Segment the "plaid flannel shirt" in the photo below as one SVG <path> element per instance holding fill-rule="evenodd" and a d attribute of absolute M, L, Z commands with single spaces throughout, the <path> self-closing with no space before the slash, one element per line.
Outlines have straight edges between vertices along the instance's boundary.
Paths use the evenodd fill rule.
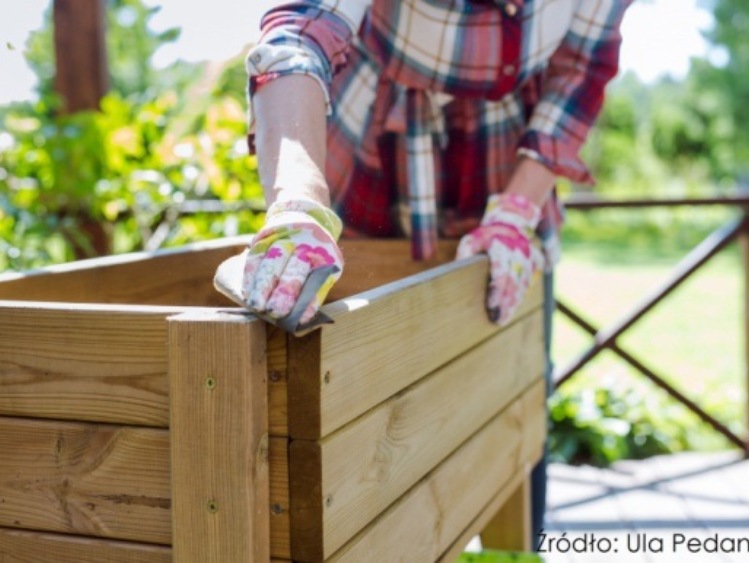
<path fill-rule="evenodd" d="M 428 258 L 433 252 L 438 230 L 445 236 L 458 236 L 478 226 L 488 195 L 503 191 L 520 155 L 536 159 L 557 174 L 585 184 L 593 181 L 578 153 L 602 105 L 605 85 L 617 73 L 621 20 L 630 0 L 318 0 L 295 2 L 266 0 L 270 9 L 263 20 L 262 40 L 247 56 L 251 95 L 265 82 L 287 74 L 305 74 L 317 80 L 325 92 L 329 112 L 326 174 L 334 207 L 350 230 L 370 236 L 412 235 L 415 258 Z M 544 206 L 539 234 L 553 261 L 562 219 L 562 207 L 554 194 Z"/>

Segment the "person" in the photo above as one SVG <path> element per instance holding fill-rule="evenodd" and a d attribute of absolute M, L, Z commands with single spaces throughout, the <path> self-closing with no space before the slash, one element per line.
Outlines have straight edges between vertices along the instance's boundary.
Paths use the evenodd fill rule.
<path fill-rule="evenodd" d="M 459 237 L 457 259 L 484 252 L 489 256 L 490 278 L 484 298 L 489 318 L 500 325 L 509 323 L 533 278 L 543 270 L 546 274 L 547 355 L 553 301 L 550 290 L 563 214 L 554 186 L 559 175 L 583 184 L 593 181 L 578 153 L 601 108 L 607 83 L 617 74 L 621 21 L 630 0 L 314 0 L 301 2 L 270 1 L 262 23 L 262 39 L 248 54 L 251 150 L 256 151 L 261 182 L 269 206 L 264 224 L 242 257 L 241 289 L 232 292 L 245 307 L 273 321 L 295 316 L 291 327 L 309 325 L 345 265 L 337 242 L 340 236 L 411 237 L 414 260 L 432 257 L 438 237 Z M 541 529 L 545 493 L 545 465 L 541 464 L 533 476 L 534 530 Z M 229 294 L 224 283 L 217 288 Z"/>

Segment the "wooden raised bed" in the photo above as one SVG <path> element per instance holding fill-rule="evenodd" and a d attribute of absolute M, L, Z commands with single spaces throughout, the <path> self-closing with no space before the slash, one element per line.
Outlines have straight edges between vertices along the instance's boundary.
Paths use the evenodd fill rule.
<path fill-rule="evenodd" d="M 541 284 L 537 282 L 511 326 L 500 331 L 486 320 L 482 300 L 487 271 L 484 257 L 451 263 L 454 245 L 443 244 L 438 263 L 414 264 L 403 241 L 345 241 L 346 270 L 325 310 L 336 322 L 297 339 L 229 305 L 210 285 L 216 265 L 242 248 L 239 240 L 216 242 L 158 254 L 121 256 L 56 267 L 29 274 L 0 277 L 0 561 L 138 561 L 222 562 L 284 560 L 307 561 L 448 561 L 455 558 L 472 536 L 483 530 L 486 543 L 494 547 L 528 548 L 528 472 L 541 455 L 545 432 Z"/>

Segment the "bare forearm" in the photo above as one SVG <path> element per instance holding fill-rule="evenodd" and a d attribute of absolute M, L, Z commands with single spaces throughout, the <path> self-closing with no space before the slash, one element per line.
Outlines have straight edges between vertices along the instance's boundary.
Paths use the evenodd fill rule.
<path fill-rule="evenodd" d="M 330 200 L 327 185 L 324 178 L 324 167 L 326 152 L 326 121 L 324 96 L 319 84 L 311 78 L 301 75 L 291 75 L 278 78 L 263 86 L 253 97 L 253 111 L 255 119 L 258 164 L 261 182 L 268 206 L 277 201 L 304 198 L 329 206 Z"/>
<path fill-rule="evenodd" d="M 530 158 L 522 158 L 519 162 L 506 188 L 506 192 L 522 195 L 537 205 L 541 206 L 549 196 L 555 183 L 555 175 L 546 167 L 542 164 Z"/>

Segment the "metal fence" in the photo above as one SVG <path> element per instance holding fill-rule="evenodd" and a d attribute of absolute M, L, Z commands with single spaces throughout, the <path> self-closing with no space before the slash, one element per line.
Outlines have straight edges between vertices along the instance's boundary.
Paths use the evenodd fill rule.
<path fill-rule="evenodd" d="M 653 199 L 609 201 L 588 197 L 577 197 L 566 202 L 567 209 L 588 213 L 603 209 L 625 208 L 636 209 L 661 207 L 670 208 L 684 207 L 731 206 L 737 210 L 736 216 L 713 232 L 683 258 L 674 268 L 669 277 L 619 319 L 604 327 L 597 327 L 580 313 L 557 298 L 557 310 L 592 337 L 591 345 L 567 365 L 558 369 L 554 375 L 554 381 L 557 388 L 569 380 L 604 350 L 609 350 L 686 407 L 749 456 L 749 437 L 740 437 L 721 421 L 707 412 L 694 400 L 676 388 L 632 352 L 622 347 L 618 342 L 622 335 L 711 259 L 737 239 L 741 242 L 743 251 L 745 294 L 744 306 L 745 310 L 744 337 L 746 359 L 745 364 L 745 376 L 749 387 L 749 309 L 749 219 L 746 214 L 749 209 L 749 196 L 736 196 L 732 197 L 689 199 Z M 744 411 L 746 419 L 749 423 L 749 403 Z"/>

